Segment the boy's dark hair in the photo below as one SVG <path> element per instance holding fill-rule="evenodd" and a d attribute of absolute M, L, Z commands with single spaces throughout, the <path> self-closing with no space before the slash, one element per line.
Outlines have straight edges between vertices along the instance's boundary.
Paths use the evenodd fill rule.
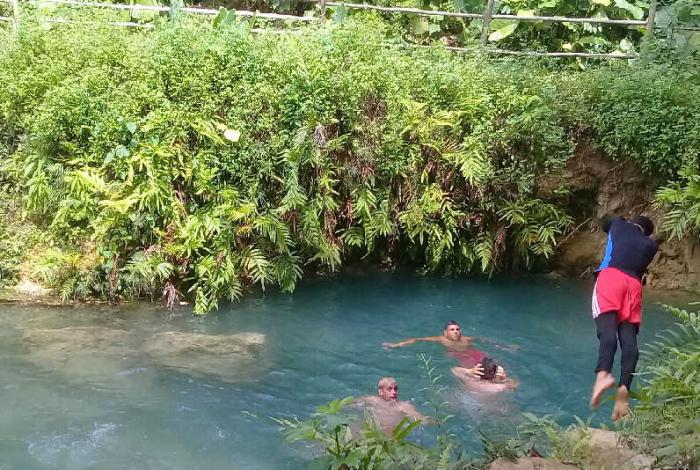
<path fill-rule="evenodd" d="M 643 233 L 647 236 L 651 235 L 654 231 L 655 227 L 652 221 L 646 216 L 639 215 L 633 218 L 632 218 L 630 222 L 637 225 L 642 229 Z"/>
<path fill-rule="evenodd" d="M 491 357 L 485 356 L 480 363 L 483 369 L 483 375 L 481 376 L 481 380 L 488 380 L 490 381 L 494 379 L 496 375 L 497 367 L 498 367 L 494 360 Z"/>
<path fill-rule="evenodd" d="M 459 326 L 459 323 L 454 320 L 451 320 L 447 322 L 444 327 L 444 330 L 447 330 L 448 327 L 452 325 L 456 325 Z"/>

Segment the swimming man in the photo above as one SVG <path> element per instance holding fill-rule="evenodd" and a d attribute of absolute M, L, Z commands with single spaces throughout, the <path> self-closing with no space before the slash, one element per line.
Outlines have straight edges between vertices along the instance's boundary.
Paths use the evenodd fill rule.
<path fill-rule="evenodd" d="M 400 421 L 406 417 L 414 421 L 428 422 L 428 418 L 421 414 L 409 401 L 398 401 L 398 385 L 396 380 L 391 377 L 382 377 L 378 383 L 378 394 L 375 396 L 367 396 L 356 399 L 353 403 L 370 409 L 373 413 L 382 429 L 386 432 L 391 432 L 398 425 Z"/>
<path fill-rule="evenodd" d="M 595 321 L 599 343 L 598 362 L 595 370 L 596 378 L 590 402 L 592 407 L 599 406 L 603 393 L 615 385 L 615 380 L 611 373 L 618 341 L 622 352 L 621 363 L 621 375 L 618 385 L 612 419 L 616 421 L 628 414 L 629 393 L 638 358 L 637 336 L 641 322 L 642 310 L 642 278 L 658 249 L 658 243 L 649 237 L 654 232 L 654 225 L 651 220 L 643 216 L 638 216 L 628 221 L 619 217 L 612 218 L 603 224 L 603 230 L 609 234 L 604 258 L 596 271 L 598 274 L 592 297 L 592 314 Z"/>
<path fill-rule="evenodd" d="M 394 343 L 384 343 L 383 346 L 388 349 L 406 346 L 418 342 L 434 342 L 441 343 L 447 350 L 449 355 L 458 360 L 461 368 L 467 369 L 466 373 L 479 375 L 479 369 L 474 367 L 485 357 L 485 354 L 473 346 L 473 342 L 474 338 L 462 335 L 460 326 L 455 320 L 451 320 L 444 326 L 443 336 L 436 336 L 413 338 Z"/>

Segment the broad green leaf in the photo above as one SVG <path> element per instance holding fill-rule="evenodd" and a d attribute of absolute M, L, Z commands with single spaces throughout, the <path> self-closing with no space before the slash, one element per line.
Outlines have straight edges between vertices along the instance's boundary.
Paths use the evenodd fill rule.
<path fill-rule="evenodd" d="M 628 2 L 627 0 L 615 0 L 615 6 L 622 9 L 627 11 L 631 14 L 634 19 L 640 20 L 644 15 L 644 10 L 641 8 Z"/>
<path fill-rule="evenodd" d="M 234 143 L 239 141 L 241 133 L 237 130 L 230 129 L 226 129 L 223 134 L 226 139 Z"/>
<path fill-rule="evenodd" d="M 690 36 L 688 40 L 688 44 L 696 48 L 700 48 L 700 33 L 696 32 L 695 32 L 690 35 Z"/>
<path fill-rule="evenodd" d="M 213 25 L 215 28 L 219 27 L 222 22 L 227 16 L 228 12 L 226 8 L 220 6 L 218 14 L 216 16 L 213 21 Z"/>
<path fill-rule="evenodd" d="M 334 9 L 334 11 L 332 17 L 333 21 L 337 23 L 341 23 L 347 18 L 348 14 L 348 8 L 343 5 L 342 5 Z"/>
<path fill-rule="evenodd" d="M 610 41 L 608 41 L 602 37 L 598 36 L 585 36 L 581 38 L 576 42 L 582 45 L 608 45 Z"/>
<path fill-rule="evenodd" d="M 235 10 L 230 10 L 226 16 L 226 18 L 221 22 L 222 26 L 229 26 L 234 23 L 236 15 L 236 14 Z"/>
<path fill-rule="evenodd" d="M 609 1 L 611 0 L 591 0 L 592 2 L 593 3 L 605 6 L 609 6 L 611 2 Z"/>
<path fill-rule="evenodd" d="M 423 18 L 415 17 L 410 20 L 411 30 L 413 34 L 419 36 L 429 32 L 430 30 L 430 26 L 427 20 Z"/>
<path fill-rule="evenodd" d="M 519 10 L 516 15 L 519 16 L 534 16 L 535 14 L 535 10 Z"/>
<path fill-rule="evenodd" d="M 488 38 L 489 41 L 496 42 L 501 40 L 507 37 L 513 33 L 516 29 L 518 25 L 518 22 L 513 22 L 491 33 Z"/>
<path fill-rule="evenodd" d="M 619 50 L 620 50 L 627 53 L 634 52 L 634 45 L 628 39 L 624 38 L 620 41 L 619 46 Z"/>
<path fill-rule="evenodd" d="M 160 13 L 156 11 L 140 10 L 133 10 L 131 13 L 131 17 L 134 19 L 144 20 L 146 21 L 155 19 L 158 15 Z M 134 5 L 153 6 L 159 6 L 158 0 L 131 0 L 130 4 Z"/>

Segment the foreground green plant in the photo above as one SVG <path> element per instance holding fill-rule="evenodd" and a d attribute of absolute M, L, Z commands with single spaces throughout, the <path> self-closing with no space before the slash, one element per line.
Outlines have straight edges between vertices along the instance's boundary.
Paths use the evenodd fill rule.
<path fill-rule="evenodd" d="M 410 439 L 412 433 L 420 423 L 404 419 L 390 432 L 383 432 L 376 418 L 369 410 L 363 416 L 356 411 L 349 413 L 344 410 L 353 401 L 352 397 L 332 401 L 326 405 L 319 406 L 308 421 L 295 418 L 272 418 L 279 424 L 289 443 L 304 441 L 316 444 L 321 454 L 316 456 L 309 468 L 359 470 L 386 468 L 407 469 L 442 469 L 479 470 L 488 468 L 493 461 L 502 458 L 514 461 L 533 452 L 584 468 L 590 461 L 590 433 L 588 425 L 576 417 L 576 422 L 564 429 L 548 416 L 538 417 L 530 413 L 523 413 L 524 421 L 504 436 L 491 435 L 483 430 L 479 430 L 484 453 L 480 455 L 470 455 L 464 452 L 460 438 L 446 429 L 446 422 L 456 417 L 446 413 L 449 404 L 443 400 L 446 388 L 441 385 L 441 376 L 437 374 L 430 357 L 420 353 L 419 359 L 427 385 L 422 391 L 427 393 L 428 422 L 423 425 L 437 426 L 438 432 L 433 446 L 427 447 L 415 444 Z"/>
<path fill-rule="evenodd" d="M 659 468 L 694 469 L 700 462 L 700 360 L 700 313 L 671 307 L 667 307 L 679 320 L 678 324 L 656 335 L 660 338 L 642 351 L 642 367 L 638 375 L 643 384 L 637 395 L 639 402 L 631 411 L 631 419 L 624 425 L 624 430 L 631 443 L 644 452 L 656 456 Z"/>
<path fill-rule="evenodd" d="M 700 240 L 700 170 L 693 166 L 688 166 L 680 171 L 680 180 L 662 188 L 657 191 L 656 202 L 659 207 L 665 210 L 665 217 L 663 228 L 672 236 L 679 240 L 689 235 L 696 240 Z"/>
<path fill-rule="evenodd" d="M 345 468 L 361 470 L 384 468 L 429 468 L 427 450 L 407 440 L 408 435 L 420 422 L 411 422 L 406 418 L 399 423 L 391 433 L 386 433 L 370 418 L 360 422 L 357 416 L 342 413 L 344 407 L 352 401 L 352 396 L 339 400 L 335 400 L 324 406 L 319 406 L 310 420 L 305 421 L 285 419 L 274 419 L 284 428 L 286 437 L 289 442 L 304 441 L 312 441 L 323 447 L 325 455 L 316 459 L 311 468 L 328 469 L 340 469 Z"/>

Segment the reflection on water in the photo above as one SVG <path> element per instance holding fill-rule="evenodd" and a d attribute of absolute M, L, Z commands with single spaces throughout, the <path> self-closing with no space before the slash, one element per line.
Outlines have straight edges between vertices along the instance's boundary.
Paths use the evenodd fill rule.
<path fill-rule="evenodd" d="M 0 424 L 0 469 L 9 468 L 164 468 L 213 468 L 262 469 L 299 468 L 315 450 L 307 445 L 286 446 L 271 416 L 308 416 L 315 406 L 340 397 L 373 394 L 379 377 L 390 374 L 399 380 L 402 399 L 411 400 L 420 411 L 429 412 L 424 380 L 416 355 L 421 352 L 430 354 L 448 389 L 444 396 L 456 416 L 448 426 L 470 449 L 478 449 L 478 429 L 511 429 L 523 411 L 550 414 L 565 425 L 575 415 L 590 417 L 587 402 L 596 352 L 594 328 L 588 311 L 589 285 L 580 283 L 522 280 L 477 281 L 421 278 L 398 274 L 369 274 L 304 282 L 293 296 L 271 293 L 222 308 L 221 312 L 198 318 L 186 310 L 168 313 L 153 305 L 139 304 L 116 308 L 87 306 L 70 309 L 3 306 L 0 312 L 0 399 L 4 407 Z M 409 337 L 439 334 L 446 319 L 460 321 L 465 334 L 519 346 L 518 350 L 501 350 L 491 343 L 477 341 L 478 347 L 504 365 L 520 383 L 517 390 L 493 396 L 478 396 L 464 391 L 448 371 L 457 363 L 435 343 L 422 343 L 387 351 L 380 344 Z M 641 343 L 673 321 L 652 306 L 646 310 Z M 417 440 L 429 443 L 436 432 L 429 428 L 418 431 Z M 609 403 L 593 416 L 594 422 L 608 418 Z"/>

